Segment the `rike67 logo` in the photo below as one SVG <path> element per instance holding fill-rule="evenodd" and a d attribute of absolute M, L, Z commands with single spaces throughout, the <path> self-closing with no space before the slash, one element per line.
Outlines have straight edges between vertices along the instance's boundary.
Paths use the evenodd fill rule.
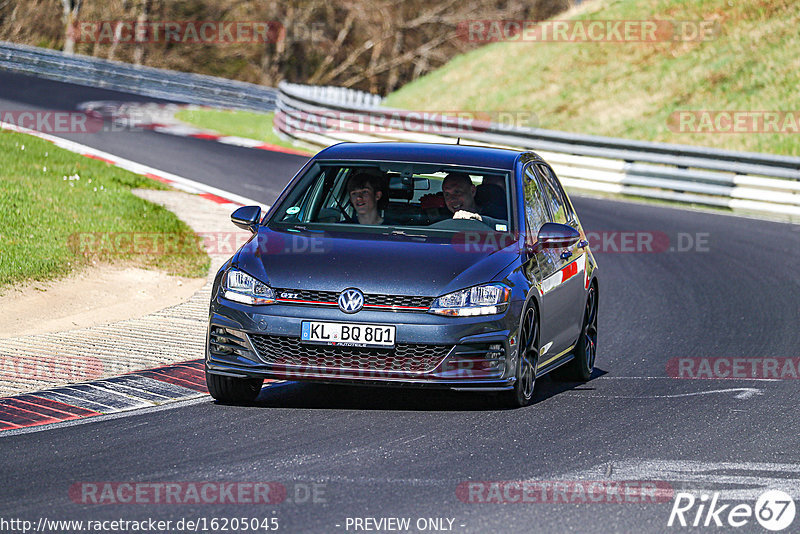
<path fill-rule="evenodd" d="M 781 531 L 791 525 L 795 517 L 796 510 L 794 501 L 790 495 L 780 490 L 769 490 L 759 496 L 754 507 L 747 503 L 732 504 L 719 504 L 719 493 L 708 494 L 703 492 L 698 496 L 692 493 L 682 492 L 676 493 L 675 498 L 667 526 L 696 527 L 718 527 L 727 526 L 737 528 L 750 524 L 754 518 L 763 528 L 772 531 Z"/>

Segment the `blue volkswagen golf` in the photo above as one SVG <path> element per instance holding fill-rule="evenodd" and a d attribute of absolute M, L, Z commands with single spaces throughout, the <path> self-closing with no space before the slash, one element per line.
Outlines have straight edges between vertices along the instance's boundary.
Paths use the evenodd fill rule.
<path fill-rule="evenodd" d="M 246 402 L 257 398 L 265 378 L 336 383 L 429 387 L 497 392 L 507 406 L 529 405 L 536 378 L 552 371 L 555 377 L 573 381 L 588 381 L 594 367 L 597 341 L 598 269 L 576 213 L 551 167 L 535 153 L 474 146 L 407 143 L 342 143 L 320 151 L 298 172 L 263 218 L 258 206 L 241 207 L 232 214 L 232 222 L 254 234 L 218 272 L 212 290 L 205 362 L 207 387 L 214 398 L 224 402 Z"/>

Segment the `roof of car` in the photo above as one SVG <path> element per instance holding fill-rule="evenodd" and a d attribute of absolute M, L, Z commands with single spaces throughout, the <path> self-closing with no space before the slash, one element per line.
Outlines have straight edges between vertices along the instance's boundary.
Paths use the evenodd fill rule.
<path fill-rule="evenodd" d="M 405 161 L 423 163 L 441 163 L 488 168 L 513 170 L 515 162 L 519 156 L 525 152 L 516 150 L 477 146 L 450 144 L 383 142 L 375 143 L 342 143 L 326 148 L 316 156 L 320 159 L 338 159 L 388 161 Z"/>

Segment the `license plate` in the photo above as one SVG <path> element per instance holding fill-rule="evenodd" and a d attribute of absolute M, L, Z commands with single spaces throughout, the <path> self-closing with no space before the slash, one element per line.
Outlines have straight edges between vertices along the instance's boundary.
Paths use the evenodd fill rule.
<path fill-rule="evenodd" d="M 301 326 L 301 342 L 358 347 L 382 347 L 389 348 L 394 347 L 396 326 L 390 325 L 374 325 L 347 323 L 336 323 L 304 321 Z"/>

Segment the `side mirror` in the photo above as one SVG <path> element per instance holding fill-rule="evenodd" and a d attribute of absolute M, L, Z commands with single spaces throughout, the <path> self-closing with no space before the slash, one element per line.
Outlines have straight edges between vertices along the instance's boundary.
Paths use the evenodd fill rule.
<path fill-rule="evenodd" d="M 579 240 L 580 236 L 579 232 L 573 228 L 567 225 L 556 223 L 544 223 L 538 233 L 537 240 L 541 248 L 550 249 L 565 248 L 574 244 Z"/>
<path fill-rule="evenodd" d="M 243 206 L 234 211 L 231 216 L 231 221 L 238 227 L 256 233 L 261 217 L 261 208 L 258 206 Z"/>

